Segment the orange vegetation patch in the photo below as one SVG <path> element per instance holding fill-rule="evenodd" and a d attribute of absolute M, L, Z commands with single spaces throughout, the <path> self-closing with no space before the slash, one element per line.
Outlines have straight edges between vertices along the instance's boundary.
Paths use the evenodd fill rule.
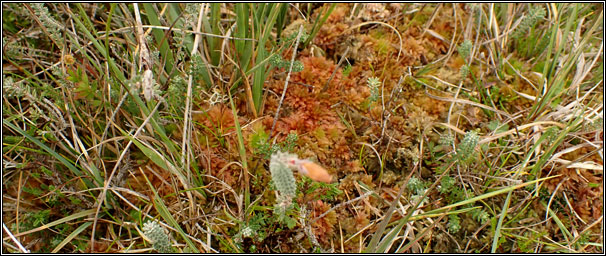
<path fill-rule="evenodd" d="M 196 156 L 200 167 L 204 170 L 208 171 L 206 174 L 216 177 L 233 187 L 239 187 L 242 169 L 239 165 L 227 165 L 233 161 L 239 161 L 238 141 L 233 112 L 231 108 L 224 104 L 217 104 L 212 106 L 205 112 L 201 114 L 194 114 L 193 120 L 200 124 L 192 138 L 197 149 Z M 247 138 L 252 131 L 249 129 L 242 129 L 243 137 Z M 245 124 L 244 117 L 238 116 L 238 121 L 241 127 Z M 247 145 L 247 150 L 252 150 Z M 208 182 L 213 182 L 213 180 L 208 180 Z"/>
<path fill-rule="evenodd" d="M 330 239 L 334 236 L 335 232 L 335 225 L 337 221 L 337 216 L 335 211 L 332 211 L 327 214 L 315 222 L 311 224 L 312 226 L 313 233 L 317 238 L 320 243 L 324 246 L 330 246 Z M 312 203 L 312 212 L 310 217 L 313 219 L 319 216 L 330 209 L 331 207 L 330 205 L 325 203 L 320 200 L 318 200 Z"/>
<path fill-rule="evenodd" d="M 547 180 L 545 183 L 549 193 L 553 193 L 559 184 L 561 184 L 557 192 L 559 197 L 564 197 L 561 193 L 565 193 L 576 214 L 588 224 L 593 222 L 602 216 L 603 200 L 603 171 L 580 168 L 561 168 L 562 164 L 557 164 L 556 168 L 557 172 L 550 175 L 561 174 L 561 176 Z M 587 161 L 596 163 L 599 165 L 604 165 L 597 153 L 591 153 L 594 148 L 588 147 L 584 147 L 563 155 L 562 159 L 573 161 L 584 157 L 583 163 Z M 568 206 L 563 206 L 568 209 Z"/>
<path fill-rule="evenodd" d="M 322 57 L 313 57 L 305 56 L 300 59 L 306 67 L 303 71 L 291 75 L 290 81 L 281 110 L 280 116 L 276 124 L 276 134 L 281 137 L 293 132 L 299 133 L 299 145 L 306 145 L 301 148 L 307 150 L 300 153 L 300 157 L 311 157 L 316 156 L 319 161 L 329 168 L 348 166 L 356 166 L 350 162 L 353 158 L 353 153 L 349 146 L 348 139 L 352 137 L 337 114 L 336 105 L 346 100 L 351 102 L 352 98 L 358 104 L 365 99 L 361 97 L 349 97 L 356 89 L 365 90 L 363 85 L 343 82 L 341 70 L 337 70 L 334 76 L 330 79 L 336 66 L 334 63 Z M 284 87 L 284 80 L 271 80 L 267 87 L 278 95 L 281 95 Z M 266 110 L 271 113 L 276 111 L 279 99 L 270 96 L 266 103 Z M 267 127 L 271 127 L 274 118 L 269 117 L 262 122 Z"/>
<path fill-rule="evenodd" d="M 150 162 L 149 164 L 132 169 L 132 170 L 128 175 L 125 186 L 131 190 L 147 196 L 150 200 L 155 196 L 149 185 L 151 184 L 161 198 L 162 197 L 175 193 L 177 188 L 174 187 L 170 184 L 181 184 L 178 182 L 173 182 L 173 175 L 168 171 Z M 140 206 L 143 202 L 140 197 L 130 193 L 123 193 L 124 197 L 131 203 L 136 206 Z"/>

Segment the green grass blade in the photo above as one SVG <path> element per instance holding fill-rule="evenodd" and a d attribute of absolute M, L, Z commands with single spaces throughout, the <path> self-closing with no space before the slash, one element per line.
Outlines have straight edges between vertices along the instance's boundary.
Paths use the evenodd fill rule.
<path fill-rule="evenodd" d="M 303 45 L 304 48 L 308 46 L 308 45 L 313 39 L 327 19 L 336 7 L 336 3 L 332 3 L 328 11 L 324 14 L 320 20 L 319 21 L 320 15 L 317 17 L 313 25 L 310 35 Z"/>
<path fill-rule="evenodd" d="M 561 175 L 551 176 L 542 178 L 535 180 L 512 186 L 508 187 L 481 195 L 462 201 L 446 206 L 420 214 L 419 216 L 427 216 L 425 215 L 440 213 L 449 209 L 460 206 L 473 203 L 482 200 L 493 197 L 497 195 L 501 194 L 530 185 L 552 178 L 558 177 Z"/>
<path fill-rule="evenodd" d="M 92 225 L 92 222 L 86 222 L 80 226 L 69 235 L 54 248 L 51 252 L 52 253 L 56 253 L 61 249 L 68 243 L 72 241 L 74 238 L 91 225 Z"/>
<path fill-rule="evenodd" d="M 167 170 L 173 174 L 179 176 L 181 181 L 185 181 L 187 180 L 184 174 L 182 173 L 171 163 L 162 155 L 161 155 L 156 151 L 149 148 L 145 145 L 134 138 L 129 134 L 123 131 L 124 136 L 128 137 L 149 159 L 161 168 Z"/>
<path fill-rule="evenodd" d="M 154 207 L 163 219 L 172 227 L 176 229 L 179 234 L 185 241 L 188 246 L 193 253 L 201 253 L 181 228 L 178 222 L 174 218 L 169 210 L 164 203 L 161 197 L 157 193 L 154 187 L 144 174 L 143 178 L 145 178 L 150 188 L 154 194 L 153 203 L 154 201 Z"/>
<path fill-rule="evenodd" d="M 245 212 L 250 203 L 250 197 L 248 171 L 246 151 L 244 141 L 242 134 L 241 128 L 239 123 L 235 105 L 230 91 L 228 89 L 228 94 L 230 101 L 233 116 L 237 134 L 238 140 L 239 152 L 241 159 L 241 165 L 242 163 L 245 179 L 245 197 L 244 195 L 245 203 Z"/>
<path fill-rule="evenodd" d="M 92 42 L 95 47 L 100 53 L 103 56 L 108 60 L 110 68 L 113 72 L 112 74 L 117 77 L 120 81 L 124 81 L 127 79 L 117 66 L 113 58 L 109 56 L 107 51 L 105 51 L 105 47 L 99 43 L 97 39 L 91 33 L 86 27 L 80 19 L 78 15 L 72 15 L 73 20 L 75 21 L 77 26 L 82 30 L 87 37 Z M 84 11 L 80 4 L 75 4 L 81 11 Z M 86 51 L 80 51 L 84 54 L 86 54 Z M 78 42 L 78 40 L 74 39 L 73 42 Z M 96 63 L 94 60 L 92 63 Z"/>
<path fill-rule="evenodd" d="M 379 240 L 382 237 L 386 227 L 394 212 L 397 204 L 405 189 L 404 187 L 401 187 L 397 197 L 395 197 L 395 198 L 390 206 L 390 207 L 385 214 L 386 215 L 384 219 L 380 224 L 378 229 L 373 236 L 369 244 L 369 245 L 365 251 L 366 252 L 376 253 L 377 251 Z M 411 215 L 412 211 L 414 211 L 414 208 L 413 210 L 407 215 Z M 403 218 L 406 219 L 410 216 L 407 216 Z"/>
<path fill-rule="evenodd" d="M 286 24 L 285 24 L 287 16 L 288 6 L 287 4 L 282 4 L 278 7 L 279 9 L 278 14 L 276 22 L 277 36 L 275 37 L 280 38 L 281 38 L 283 29 L 284 28 Z"/>
<path fill-rule="evenodd" d="M 90 215 L 95 213 L 97 209 L 93 208 L 91 209 L 85 210 L 68 216 L 52 222 L 48 224 L 43 224 L 39 227 L 35 228 L 31 230 L 16 234 L 15 233 L 15 237 L 23 236 L 24 235 L 37 232 L 60 224 Z"/>
<path fill-rule="evenodd" d="M 26 132 L 4 119 L 3 120 L 3 124 L 14 130 L 28 139 L 47 152 L 58 160 L 71 171 L 76 176 L 83 176 L 82 172 L 77 168 L 73 164 L 58 153 L 36 138 L 30 135 Z M 93 177 L 98 184 L 96 185 L 103 184 L 103 180 L 98 173 L 93 175 Z M 84 178 L 83 179 L 88 188 L 95 187 L 88 179 Z"/>
<path fill-rule="evenodd" d="M 429 214 L 425 213 L 409 217 L 409 221 L 424 219 L 425 218 L 438 217 L 445 214 L 448 215 L 454 215 L 463 213 L 471 211 L 475 209 L 481 208 L 481 206 L 476 206 L 474 207 L 466 208 L 448 211 L 449 212 L 431 213 Z"/>
<path fill-rule="evenodd" d="M 168 44 L 167 35 L 161 30 L 152 30 L 153 36 L 156 43 L 159 44 L 159 49 L 161 58 L 159 58 L 163 60 L 161 67 L 163 66 L 165 71 L 169 74 L 172 72 L 174 65 L 174 59 L 173 54 Z M 164 25 L 160 22 L 159 15 L 155 10 L 152 5 L 156 3 L 142 3 L 143 7 L 145 10 L 147 18 L 151 25 L 162 26 Z"/>
<path fill-rule="evenodd" d="M 247 38 L 249 35 L 250 27 L 249 20 L 250 16 L 249 11 L 249 4 L 245 3 L 236 3 L 235 6 L 236 19 L 236 23 L 235 36 L 238 38 Z M 242 70 L 247 70 L 253 50 L 252 47 L 253 42 L 246 40 L 235 40 L 234 43 L 236 50 L 237 55 L 238 53 L 240 62 L 239 65 Z"/>
<path fill-rule="evenodd" d="M 207 36 L 207 42 L 209 46 L 210 51 L 211 63 L 216 66 L 219 65 L 220 60 L 221 56 L 221 42 L 220 38 Z M 211 3 L 210 14 L 211 14 L 210 19 L 210 23 L 213 25 L 209 31 L 215 34 L 220 34 L 220 24 L 221 18 L 220 7 L 221 3 Z"/>
<path fill-rule="evenodd" d="M 501 232 L 502 226 L 504 219 L 507 214 L 511 200 L 512 191 L 509 191 L 502 209 L 500 216 L 498 220 L 497 226 L 494 233 L 492 246 L 491 251 L 491 253 L 495 253 L 497 248 L 498 248 Z"/>
<path fill-rule="evenodd" d="M 553 218 L 558 227 L 562 232 L 566 241 L 570 244 L 570 240 L 574 238 L 573 237 L 569 230 L 568 231 L 563 223 L 560 219 L 551 208 L 548 208 L 548 210 L 549 216 Z M 541 202 L 542 203 L 545 208 L 546 206 L 546 205 Z"/>
<path fill-rule="evenodd" d="M 407 221 L 400 221 L 397 226 L 388 233 L 378 245 L 376 250 L 375 251 L 375 252 L 380 253 L 387 253 L 387 249 L 393 244 L 395 236 L 400 233 L 401 230 L 404 226 Z"/>

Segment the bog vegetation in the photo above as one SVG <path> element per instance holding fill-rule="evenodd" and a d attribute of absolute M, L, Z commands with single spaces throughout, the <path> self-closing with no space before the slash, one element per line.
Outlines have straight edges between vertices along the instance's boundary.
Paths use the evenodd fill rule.
<path fill-rule="evenodd" d="M 544 253 L 603 253 L 603 210 L 604 6 L 599 3 L 482 4 L 276 3 L 98 3 L 90 4 L 2 3 L 2 193 L 3 253 L 20 252 L 136 252 L 311 253 L 321 252 Z M 327 171 L 330 178 L 311 179 L 296 170 Z"/>

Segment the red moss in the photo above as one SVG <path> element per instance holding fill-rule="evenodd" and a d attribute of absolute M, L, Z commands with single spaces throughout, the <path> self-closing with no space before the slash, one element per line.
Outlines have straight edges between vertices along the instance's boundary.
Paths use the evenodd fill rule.
<path fill-rule="evenodd" d="M 331 211 L 323 217 L 319 219 L 315 222 L 311 224 L 313 232 L 319 242 L 324 246 L 330 246 L 330 241 L 334 234 L 335 229 L 334 226 L 337 221 L 337 216 L 335 211 Z M 313 219 L 319 216 L 330 209 L 331 206 L 319 200 L 312 203 L 312 213 L 310 217 Z"/>

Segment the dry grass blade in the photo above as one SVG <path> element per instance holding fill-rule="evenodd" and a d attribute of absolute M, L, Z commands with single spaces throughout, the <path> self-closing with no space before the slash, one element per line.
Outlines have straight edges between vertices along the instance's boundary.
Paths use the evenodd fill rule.
<path fill-rule="evenodd" d="M 426 89 L 425 94 L 428 96 L 434 99 L 451 102 L 455 102 L 457 103 L 470 105 L 478 107 L 495 112 L 496 113 L 504 116 L 510 119 L 514 118 L 509 114 L 505 112 L 483 104 L 464 99 L 459 99 L 443 97 L 438 96 L 430 94 Z"/>
<path fill-rule="evenodd" d="M 99 195 L 97 199 L 97 207 L 95 213 L 92 230 L 91 241 L 91 251 L 93 251 L 95 243 L 94 236 L 96 228 L 99 212 L 106 198 L 106 193 L 108 189 L 113 177 L 120 165 L 119 163 L 123 160 L 124 157 L 129 151 L 130 146 L 133 144 L 133 140 L 130 140 L 121 154 L 117 161 L 117 163 L 113 169 L 109 177 L 104 181 L 104 185 L 103 189 Z M 150 114 L 134 133 L 133 137 L 136 138 L 150 120 L 154 116 L 153 113 L 155 113 L 160 105 L 161 104 L 157 104 L 155 108 L 151 112 Z M 183 184 L 186 185 L 186 183 Z"/>
<path fill-rule="evenodd" d="M 21 251 L 23 253 L 30 253 L 30 251 L 23 247 L 23 246 L 10 231 L 3 222 L 2 224 L 3 228 L 4 231 L 8 234 L 10 238 L 18 247 Z"/>
<path fill-rule="evenodd" d="M 288 83 L 290 79 L 294 62 L 296 54 L 296 53 L 303 30 L 303 26 L 301 25 L 298 30 L 294 48 L 289 68 L 289 71 L 285 80 L 284 87 L 276 113 L 274 117 L 273 123 L 270 131 L 269 136 L 272 137 L 275 127 L 278 117 L 279 119 L 280 109 L 281 107 L 288 88 Z"/>
<path fill-rule="evenodd" d="M 19 237 L 25 235 L 41 231 L 66 222 L 70 221 L 87 216 L 88 216 L 96 212 L 96 210 L 94 209 L 88 209 L 71 215 L 52 222 L 47 224 L 43 224 L 39 227 L 34 229 L 19 233 L 14 235 L 15 237 Z M 9 237 L 5 237 L 7 238 L 2 238 L 5 239 L 9 239 Z"/>

